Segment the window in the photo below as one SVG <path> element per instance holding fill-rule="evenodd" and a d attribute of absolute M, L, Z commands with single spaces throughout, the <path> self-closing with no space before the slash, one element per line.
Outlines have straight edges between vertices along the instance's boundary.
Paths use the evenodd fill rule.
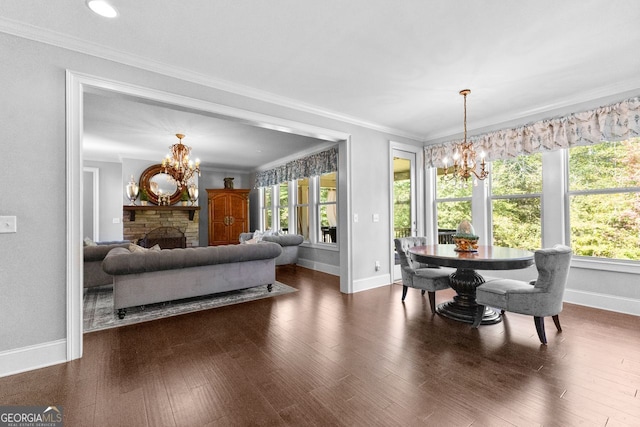
<path fill-rule="evenodd" d="M 471 200 L 473 184 L 472 180 L 459 182 L 452 180 L 443 179 L 444 171 L 441 167 L 437 169 L 436 190 L 437 225 L 439 232 L 445 232 L 449 230 L 455 231 L 459 223 L 465 219 L 471 220 Z"/>
<path fill-rule="evenodd" d="M 296 219 L 297 224 L 296 229 L 297 234 L 302 235 L 307 242 L 310 238 L 309 233 L 309 179 L 307 178 L 296 180 L 296 188 L 297 188 L 295 205 Z"/>
<path fill-rule="evenodd" d="M 271 229 L 273 222 L 273 195 L 274 187 L 264 187 L 263 190 L 262 216 L 263 229 Z"/>
<path fill-rule="evenodd" d="M 522 155 L 514 159 L 493 161 L 490 177 L 491 183 L 492 233 L 493 245 L 498 246 L 535 250 L 541 248 L 542 244 L 541 223 L 542 167 L 542 156 L 540 152 L 532 155 Z"/>
<path fill-rule="evenodd" d="M 284 232 L 301 234 L 307 242 L 337 245 L 337 214 L 338 210 L 337 201 L 337 171 L 310 178 L 305 178 L 262 188 L 262 229 L 272 228 Z"/>
<path fill-rule="evenodd" d="M 278 202 L 276 208 L 278 215 L 278 222 L 279 226 L 278 229 L 284 232 L 288 232 L 289 228 L 289 206 L 288 187 L 288 183 L 284 182 L 278 186 Z"/>
<path fill-rule="evenodd" d="M 569 228 L 571 246 L 576 255 L 633 260 L 640 260 L 640 138 L 633 138 L 625 141 L 605 142 L 594 145 L 573 147 L 568 150 L 569 214 Z"/>
<path fill-rule="evenodd" d="M 336 180 L 337 172 L 325 173 L 318 178 L 319 183 L 318 190 L 318 213 L 321 241 L 327 243 L 337 243 L 337 184 Z"/>

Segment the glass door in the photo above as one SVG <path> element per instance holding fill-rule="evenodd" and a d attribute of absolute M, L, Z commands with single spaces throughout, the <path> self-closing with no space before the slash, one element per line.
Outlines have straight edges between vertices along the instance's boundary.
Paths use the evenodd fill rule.
<path fill-rule="evenodd" d="M 392 270 L 392 280 L 401 280 L 400 262 L 395 250 L 393 239 L 397 238 L 415 236 L 417 235 L 416 209 L 416 183 L 415 179 L 416 175 L 415 171 L 416 157 L 415 153 L 394 149 L 393 150 L 392 204 L 393 202 L 392 214 L 393 218 L 392 240 L 391 239 L 394 263 Z"/>

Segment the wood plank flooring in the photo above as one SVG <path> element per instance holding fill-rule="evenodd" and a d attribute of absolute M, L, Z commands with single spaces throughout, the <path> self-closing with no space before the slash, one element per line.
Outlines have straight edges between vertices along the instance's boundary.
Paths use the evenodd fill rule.
<path fill-rule="evenodd" d="M 558 335 L 550 318 L 546 319 L 548 346 L 540 346 L 532 318 L 508 313 L 503 323 L 474 328 L 430 314 L 427 298 L 411 288 L 403 305 L 399 284 L 350 295 L 340 294 L 338 278 L 300 267 L 278 266 L 277 279 L 298 289 L 297 293 L 84 335 L 84 357 L 80 360 L 0 379 L 0 405 L 62 405 L 67 426 L 243 426 L 247 425 L 340 426 L 640 426 L 640 318 L 568 304 L 560 316 L 564 332 Z M 451 299 L 453 291 L 437 292 L 438 303 Z"/>

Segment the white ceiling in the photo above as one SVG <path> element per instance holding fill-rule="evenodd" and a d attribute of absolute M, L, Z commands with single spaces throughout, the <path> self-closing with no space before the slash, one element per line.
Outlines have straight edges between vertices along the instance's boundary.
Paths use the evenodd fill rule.
<path fill-rule="evenodd" d="M 182 2 L 167 0 L 110 0 L 121 15 L 111 20 L 94 15 L 81 0 L 3 0 L 0 4 L 0 30 L 36 39 L 261 99 L 314 112 L 425 141 L 460 136 L 462 125 L 462 97 L 457 94 L 464 87 L 473 90 L 468 99 L 469 133 L 520 121 L 577 105 L 640 93 L 640 0 L 539 0 L 522 3 L 510 0 L 348 0 L 297 1 L 193 0 Z M 225 147 L 237 147 L 242 156 L 227 160 L 223 157 L 228 150 L 211 149 L 211 164 L 235 164 L 245 169 L 262 160 L 256 152 L 273 131 L 225 123 L 211 117 L 159 110 L 159 106 L 122 106 L 133 101 L 97 96 L 89 97 L 86 128 L 92 139 L 90 146 L 102 141 L 131 150 L 139 134 L 154 134 L 163 154 L 173 141 L 171 135 L 180 131 L 188 134 L 184 142 L 203 152 L 219 143 Z M 309 146 L 310 140 L 289 135 L 278 141 L 283 153 Z M 258 136 L 232 137 L 249 129 L 262 133 Z"/>
<path fill-rule="evenodd" d="M 209 113 L 170 106 L 98 90 L 84 93 L 84 122 L 83 149 L 84 159 L 119 162 L 123 159 L 142 159 L 159 162 L 168 154 L 170 145 L 177 143 L 176 133 L 184 134 L 183 144 L 192 147 L 192 158 L 201 160 L 202 166 L 219 170 L 245 172 L 251 171 L 263 165 L 276 163 L 280 160 L 295 157 L 294 153 L 306 154 L 324 149 L 335 143 L 289 133 L 275 131 L 231 120 L 216 117 Z"/>

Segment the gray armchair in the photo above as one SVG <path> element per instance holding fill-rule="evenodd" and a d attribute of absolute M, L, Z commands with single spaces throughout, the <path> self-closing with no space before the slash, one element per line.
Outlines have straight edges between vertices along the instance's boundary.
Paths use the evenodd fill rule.
<path fill-rule="evenodd" d="M 436 314 L 435 307 L 435 291 L 449 288 L 449 275 L 456 270 L 445 268 L 436 267 L 413 262 L 407 252 L 411 247 L 426 245 L 426 237 L 405 237 L 394 239 L 396 250 L 400 260 L 403 288 L 402 301 L 404 301 L 409 287 L 422 290 L 422 295 L 428 291 L 430 305 L 432 314 Z"/>
<path fill-rule="evenodd" d="M 559 320 L 559 314 L 562 310 L 564 291 L 568 276 L 572 252 L 569 247 L 562 245 L 556 245 L 552 248 L 537 250 L 534 255 L 535 263 L 538 273 L 538 279 L 530 282 L 507 279 L 496 279 L 483 284 L 476 288 L 476 300 L 479 305 L 473 327 L 479 327 L 485 306 L 501 309 L 503 313 L 507 311 L 533 316 L 538 336 L 542 344 L 547 344 L 544 325 L 544 317 L 552 316 L 558 332 L 562 331 Z"/>

